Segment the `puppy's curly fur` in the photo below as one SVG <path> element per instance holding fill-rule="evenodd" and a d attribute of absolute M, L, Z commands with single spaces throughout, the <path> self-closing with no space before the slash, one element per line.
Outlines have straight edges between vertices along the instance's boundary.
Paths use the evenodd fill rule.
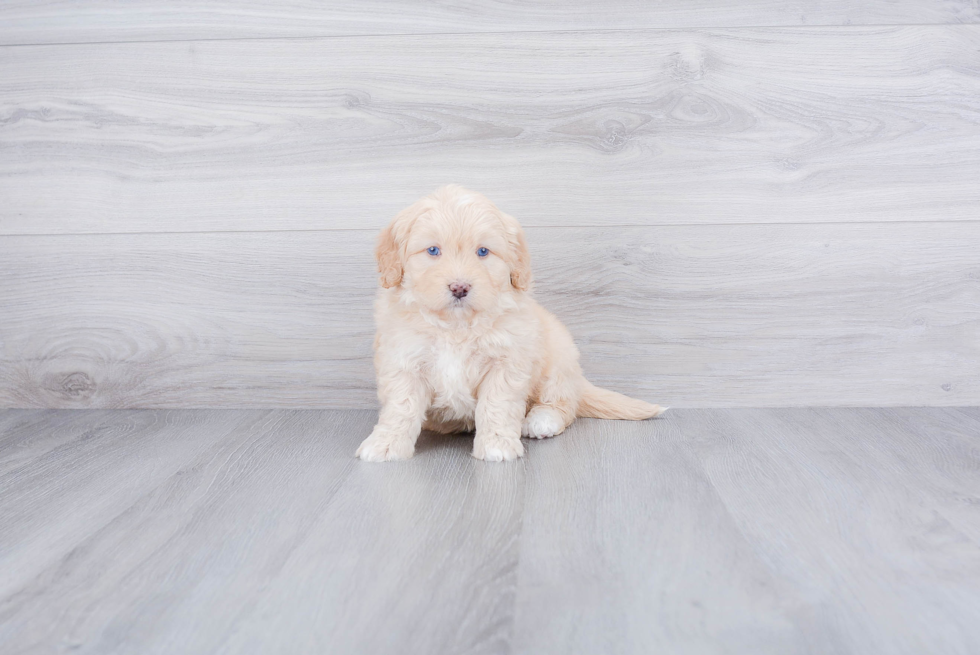
<path fill-rule="evenodd" d="M 532 298 L 530 260 L 523 230 L 513 217 L 503 213 L 483 196 L 454 185 L 441 188 L 399 213 L 379 237 L 377 251 L 381 285 L 376 301 L 375 364 L 382 407 L 377 425 L 357 450 L 357 456 L 370 462 L 411 458 L 421 428 L 447 433 L 475 430 L 473 457 L 490 461 L 514 460 L 524 454 L 520 437 L 543 438 L 560 434 L 577 417 L 640 420 L 660 415 L 664 408 L 592 386 L 584 377 L 578 362 L 579 354 L 567 329 Z"/>

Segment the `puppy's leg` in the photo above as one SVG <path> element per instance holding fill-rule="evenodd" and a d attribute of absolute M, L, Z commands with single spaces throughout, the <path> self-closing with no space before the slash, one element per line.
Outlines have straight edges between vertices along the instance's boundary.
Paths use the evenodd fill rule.
<path fill-rule="evenodd" d="M 580 386 L 577 375 L 555 375 L 543 381 L 532 406 L 522 424 L 522 436 L 539 439 L 553 437 L 561 433 L 574 421 Z"/>
<path fill-rule="evenodd" d="M 479 389 L 475 415 L 476 431 L 474 442 L 473 456 L 488 461 L 510 461 L 522 456 L 525 450 L 520 440 L 521 432 L 521 423 L 526 408 L 528 383 L 530 379 L 529 373 L 515 369 L 504 364 L 498 364 L 485 377 Z"/>
<path fill-rule="evenodd" d="M 538 439 L 553 437 L 561 434 L 574 419 L 574 412 L 569 419 L 568 414 L 558 406 L 535 403 L 528 412 L 522 424 L 522 436 Z"/>
<path fill-rule="evenodd" d="M 382 401 L 382 407 L 378 422 L 370 436 L 363 441 L 356 452 L 356 456 L 365 461 L 377 462 L 407 459 L 414 455 L 414 450 L 429 403 L 428 391 L 424 383 L 417 376 L 407 373 L 398 373 L 387 378 L 383 384 L 379 384 L 379 395 Z"/>

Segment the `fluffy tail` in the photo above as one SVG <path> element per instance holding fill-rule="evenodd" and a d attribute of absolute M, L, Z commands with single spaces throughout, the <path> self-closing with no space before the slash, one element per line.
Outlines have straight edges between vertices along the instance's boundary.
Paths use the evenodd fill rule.
<path fill-rule="evenodd" d="M 577 417 L 609 419 L 642 420 L 660 415 L 668 408 L 634 399 L 621 394 L 594 386 L 586 381 L 586 387 L 580 400 L 577 412 Z"/>

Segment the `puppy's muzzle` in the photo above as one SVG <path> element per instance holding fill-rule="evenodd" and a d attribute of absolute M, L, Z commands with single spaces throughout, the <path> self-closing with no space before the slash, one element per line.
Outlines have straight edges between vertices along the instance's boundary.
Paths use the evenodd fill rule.
<path fill-rule="evenodd" d="M 466 297 L 470 289 L 470 285 L 462 282 L 455 282 L 449 285 L 449 289 L 455 299 L 461 299 Z"/>

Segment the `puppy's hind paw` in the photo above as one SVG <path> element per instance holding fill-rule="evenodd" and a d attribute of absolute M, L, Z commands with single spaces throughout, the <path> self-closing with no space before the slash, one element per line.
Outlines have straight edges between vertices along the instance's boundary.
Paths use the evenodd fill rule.
<path fill-rule="evenodd" d="M 412 440 L 393 436 L 386 433 L 379 433 L 377 430 L 362 442 L 356 452 L 356 457 L 369 462 L 379 462 L 409 459 L 414 455 L 414 444 Z"/>
<path fill-rule="evenodd" d="M 477 437 L 474 442 L 473 457 L 490 462 L 512 461 L 524 455 L 524 448 L 519 438 L 505 437 L 494 435 L 489 437 Z"/>
<path fill-rule="evenodd" d="M 553 437 L 561 433 L 564 429 L 564 422 L 558 411 L 550 407 L 538 405 L 532 408 L 524 420 L 522 427 L 522 436 L 538 439 Z"/>

